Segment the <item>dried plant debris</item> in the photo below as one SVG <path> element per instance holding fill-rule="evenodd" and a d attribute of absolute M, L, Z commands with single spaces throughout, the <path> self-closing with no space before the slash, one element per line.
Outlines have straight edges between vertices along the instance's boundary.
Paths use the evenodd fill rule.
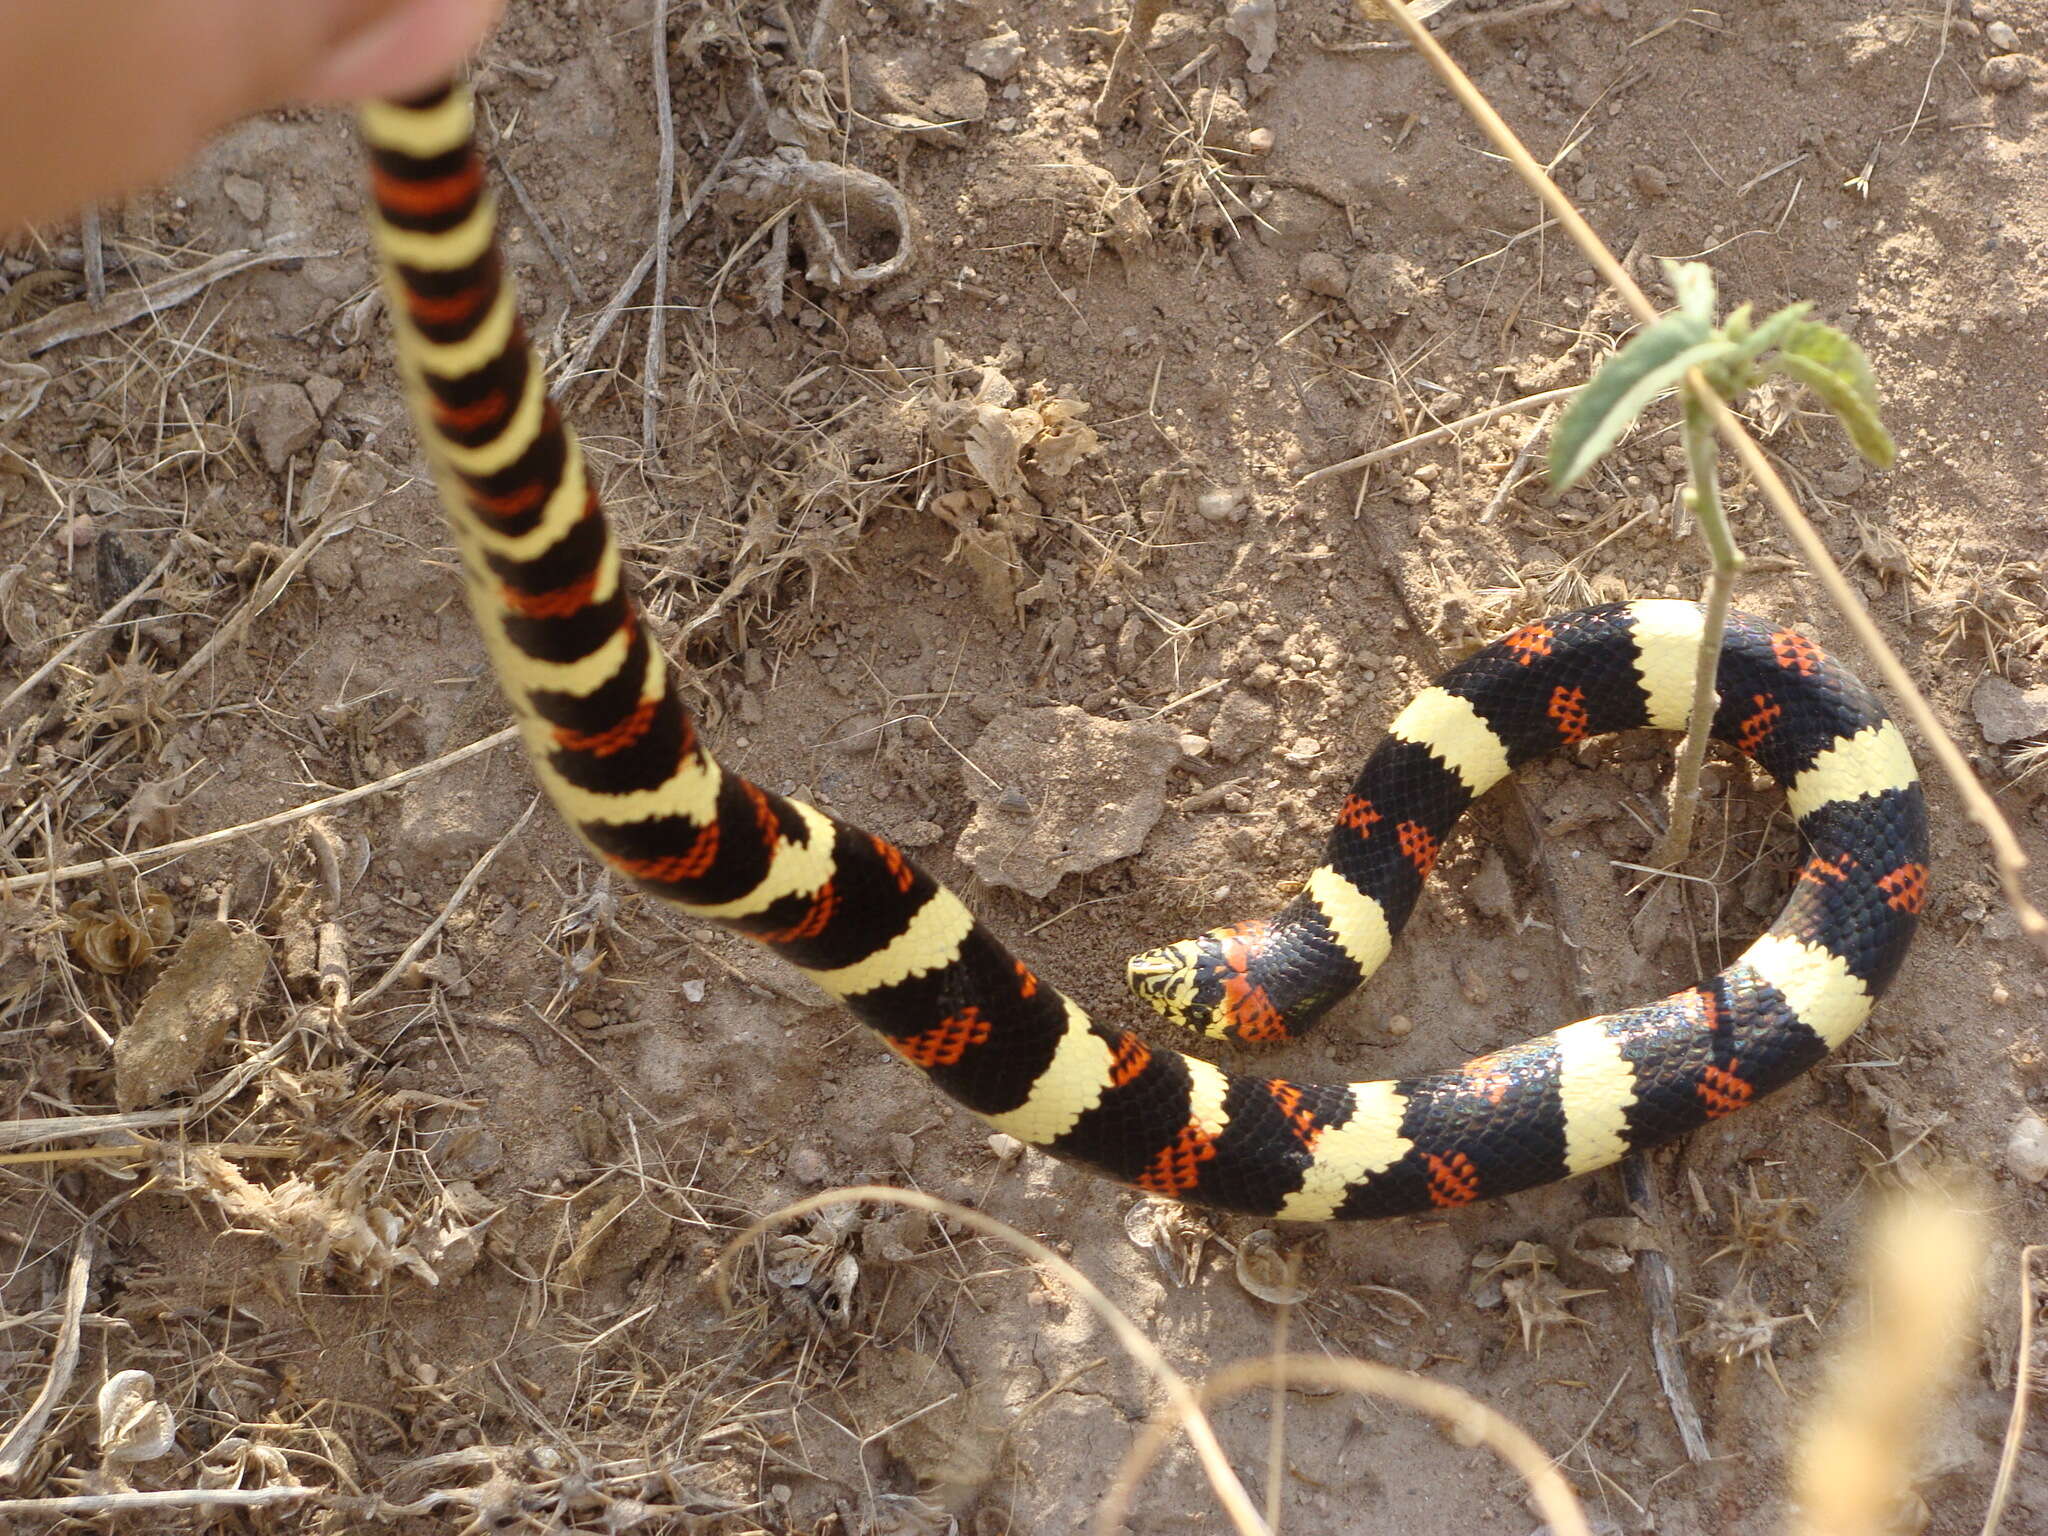
<path fill-rule="evenodd" d="M 1468 1295 L 1476 1306 L 1489 1309 L 1507 1304 L 1517 1319 L 1524 1349 L 1539 1353 L 1546 1333 L 1556 1326 L 1589 1326 L 1588 1322 L 1566 1310 L 1570 1301 L 1604 1293 L 1598 1289 L 1576 1289 L 1565 1286 L 1555 1275 L 1556 1253 L 1547 1245 L 1520 1239 L 1504 1256 L 1483 1250 L 1473 1256 L 1472 1265 L 1476 1273 Z"/>
<path fill-rule="evenodd" d="M 168 895 L 143 886 L 134 916 L 117 908 L 107 911 L 104 898 L 97 894 L 77 900 L 67 907 L 64 922 L 66 940 L 75 958 L 100 975 L 119 976 L 142 966 L 154 958 L 159 949 L 170 942 L 176 931 L 175 907 Z"/>
<path fill-rule="evenodd" d="M 1125 1232 L 1133 1245 L 1150 1252 L 1166 1281 L 1177 1287 L 1191 1286 L 1198 1275 L 1205 1246 L 1217 1235 L 1205 1215 L 1174 1201 L 1148 1196 L 1137 1201 L 1125 1211 Z"/>
<path fill-rule="evenodd" d="M 115 1041 L 116 1100 L 122 1109 L 133 1109 L 194 1085 L 200 1070 L 221 1046 L 231 1024 L 261 999 L 269 970 L 269 948 L 261 937 L 222 921 L 208 920 L 193 927 L 174 960 L 148 992 L 135 1016 Z"/>
<path fill-rule="evenodd" d="M 934 497 L 929 505 L 958 535 L 955 554 L 965 558 L 994 614 L 1014 621 L 1027 569 L 1020 547 L 1035 531 L 1049 491 L 1044 482 L 1063 480 L 1086 458 L 1100 451 L 1100 438 L 1083 419 L 1091 409 L 1086 402 L 1053 394 L 1041 385 L 1020 393 L 997 361 L 980 365 L 972 392 L 964 398 L 934 390 L 925 403 L 931 444 L 960 483 Z"/>
<path fill-rule="evenodd" d="M 1312 1290 L 1300 1281 L 1300 1252 L 1282 1249 L 1274 1232 L 1260 1228 L 1249 1234 L 1236 1248 L 1235 1275 L 1240 1286 L 1253 1296 L 1274 1306 L 1295 1305 L 1307 1299 Z"/>
<path fill-rule="evenodd" d="M 401 1268 L 431 1286 L 439 1283 L 438 1274 L 415 1245 L 406 1239 L 407 1222 L 397 1211 L 370 1202 L 367 1191 L 383 1161 L 379 1158 L 337 1177 L 290 1176 L 269 1187 L 252 1181 L 227 1159 L 204 1148 L 182 1148 L 162 1168 L 168 1185 L 210 1198 L 236 1227 L 261 1233 L 277 1245 L 288 1262 L 318 1269 L 336 1263 L 374 1288 Z"/>
<path fill-rule="evenodd" d="M 903 274 L 910 266 L 916 246 L 911 206 L 892 183 L 858 167 L 813 158 L 801 147 L 786 143 L 767 156 L 736 158 L 714 197 L 718 208 L 750 237 L 766 232 L 767 252 L 755 262 L 753 292 L 765 313 L 780 314 L 785 286 L 791 271 L 792 219 L 802 219 L 803 232 L 798 239 L 808 260 L 803 276 L 814 285 L 836 292 L 863 290 Z M 863 260 L 850 252 L 865 243 L 883 247 L 872 260 Z"/>
<path fill-rule="evenodd" d="M 770 1241 L 764 1271 L 772 1293 L 790 1310 L 836 1332 L 850 1325 L 861 1269 L 859 1257 L 851 1251 L 866 1220 L 858 1204 L 832 1205 L 813 1214 L 804 1232 L 780 1234 Z"/>
<path fill-rule="evenodd" d="M 1717 1360 L 1725 1365 L 1747 1358 L 1757 1360 L 1783 1391 L 1772 1352 L 1778 1331 L 1789 1323 L 1813 1321 L 1804 1313 L 1774 1315 L 1756 1301 L 1747 1278 L 1739 1278 L 1725 1296 L 1690 1298 L 1703 1315 L 1699 1324 L 1685 1336 L 1687 1345 L 1696 1355 Z"/>
<path fill-rule="evenodd" d="M 1803 1247 L 1792 1233 L 1795 1219 L 1813 1214 L 1811 1203 L 1797 1196 L 1765 1196 L 1758 1187 L 1755 1169 L 1751 1170 L 1747 1192 L 1737 1188 L 1732 1197 L 1733 1212 L 1729 1230 L 1722 1235 L 1722 1245 L 1704 1260 L 1707 1265 L 1732 1256 L 1737 1260 L 1738 1274 L 1779 1246 Z"/>
<path fill-rule="evenodd" d="M 170 1410 L 156 1395 L 156 1380 L 147 1370 L 131 1369 L 115 1373 L 106 1380 L 96 1398 L 98 1424 L 97 1443 L 104 1473 L 116 1478 L 120 1469 L 162 1458 L 175 1448 L 176 1423 Z"/>

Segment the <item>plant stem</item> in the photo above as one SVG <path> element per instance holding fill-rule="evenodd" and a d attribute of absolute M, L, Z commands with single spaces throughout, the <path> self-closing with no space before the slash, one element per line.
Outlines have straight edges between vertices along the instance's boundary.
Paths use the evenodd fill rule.
<path fill-rule="evenodd" d="M 1698 523 L 1713 564 L 1706 592 L 1701 642 L 1697 658 L 1693 703 L 1688 732 L 1678 756 L 1667 829 L 1650 862 L 1664 869 L 1674 868 L 1688 849 L 1697 811 L 1699 779 L 1718 701 L 1716 678 L 1734 578 L 1745 562 L 1729 527 L 1720 495 L 1717 442 L 1713 421 L 1705 402 L 1690 384 L 1682 393 L 1682 438 L 1690 474 L 1685 498 Z"/>
<path fill-rule="evenodd" d="M 2048 918 L 2029 901 L 2022 879 L 2030 861 L 1995 801 L 1979 782 L 1964 755 L 1882 633 L 1770 461 L 1726 403 L 1712 396 L 1705 405 L 1722 439 L 1735 449 L 1777 518 L 1900 704 L 1954 785 L 1966 813 L 1986 834 L 2003 891 L 2027 938 L 2048 957 Z M 1659 314 L 1646 295 L 1469 78 L 1400 0 L 1355 0 L 1368 21 L 1390 18 L 1461 103 L 1594 267 L 1644 324 L 1654 324 Z M 1695 369 L 1687 378 L 1690 389 L 1712 392 Z"/>

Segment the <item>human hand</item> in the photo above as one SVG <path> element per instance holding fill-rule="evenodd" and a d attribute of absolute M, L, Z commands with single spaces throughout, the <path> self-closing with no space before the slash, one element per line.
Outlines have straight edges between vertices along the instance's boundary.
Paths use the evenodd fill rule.
<path fill-rule="evenodd" d="M 492 25 L 503 0 L 0 0 L 0 232 L 73 211 L 93 199 L 136 188 L 174 172 L 215 130 L 238 117 L 287 101 L 331 102 L 417 91 L 450 72 Z"/>

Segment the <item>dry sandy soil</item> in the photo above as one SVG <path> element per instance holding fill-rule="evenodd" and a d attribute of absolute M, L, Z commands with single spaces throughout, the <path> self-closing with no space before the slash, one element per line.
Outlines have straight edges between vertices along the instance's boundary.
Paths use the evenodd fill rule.
<path fill-rule="evenodd" d="M 1121 8 L 1090 0 L 673 5 L 669 32 L 678 198 L 662 301 L 640 284 L 593 349 L 597 318 L 654 239 L 662 156 L 645 0 L 515 0 L 479 77 L 529 317 L 589 438 L 653 610 L 731 763 L 903 841 L 1090 1008 L 1125 1017 L 1124 956 L 1284 900 L 1369 743 L 1414 688 L 1487 635 L 1583 600 L 1697 592 L 1702 550 L 1674 525 L 1674 415 L 1661 406 L 1586 488 L 1552 502 L 1528 476 L 1534 410 L 1302 485 L 1314 469 L 1584 376 L 1629 322 L 1421 63 L 1332 0 L 1285 0 L 1269 60 L 1253 5 L 1166 13 L 1127 112 L 1093 122 Z M 702 1272 L 749 1219 L 835 1183 L 886 1181 L 973 1205 L 1066 1253 L 1191 1376 L 1271 1349 L 1281 1314 L 1239 1283 L 1257 1222 L 1166 1213 L 1047 1159 L 1014 1156 L 770 960 L 602 884 L 504 745 L 301 823 L 241 833 L 178 859 L 11 895 L 0 994 L 4 1094 L 24 1161 L 0 1171 L 0 1433 L 22 1421 L 80 1312 L 76 1368 L 20 1452 L 9 1495 L 302 1483 L 318 1496 L 243 1511 L 145 1516 L 152 1528 L 1053 1533 L 1085 1522 L 1158 1394 L 1066 1288 L 962 1227 L 872 1206 L 743 1260 L 727 1313 Z M 0 267 L 0 663 L 10 690 L 168 558 L 154 587 L 6 710 L 0 821 L 9 876 L 243 824 L 437 759 L 504 726 L 404 416 L 361 227 L 358 152 L 341 116 L 283 112 L 230 132 L 178 186 L 104 211 L 113 294 L 273 240 L 287 254 L 27 357 L 22 338 L 83 295 L 78 230 L 13 240 Z M 1810 399 L 1762 398 L 1750 412 L 1882 626 L 2041 864 L 2048 861 L 2041 737 L 2048 651 L 2041 380 L 2048 377 L 2048 4 L 1547 2 L 1446 10 L 1452 50 L 1633 268 L 1708 253 L 1731 302 L 1809 300 L 1869 349 L 1902 457 L 1870 474 Z M 1688 1460 L 1653 1363 L 1644 1288 L 1587 1222 L 1630 1210 L 1614 1173 L 1418 1221 L 1277 1236 L 1302 1265 L 1290 1347 L 1388 1363 L 1475 1392 L 1559 1457 L 1599 1529 L 1684 1536 L 1783 1529 L 1788 1451 L 1857 1315 L 1853 1246 L 1875 1190 L 1942 1170 L 1989 1219 L 1978 1346 L 1923 1453 L 1926 1530 L 1979 1528 L 2013 1383 L 2021 1244 L 2048 1236 L 2028 1106 L 2048 1110 L 2047 989 L 1949 785 L 1929 782 L 1938 883 L 1916 953 L 1868 1032 L 1793 1089 L 1654 1160 L 1684 1365 L 1712 1458 Z M 1644 877 L 1670 743 L 1625 739 L 1535 769 L 1475 810 L 1384 973 L 1276 1068 L 1294 1076 L 1384 1076 L 1436 1067 L 1708 971 L 1737 953 L 1780 901 L 1795 851 L 1776 797 L 1715 768 L 1681 905 Z M 1541 1522 L 1501 1464 L 1383 1403 L 1292 1393 L 1276 1494 L 1289 1532 L 1527 1533 Z M 1749 489 L 1735 488 L 1745 606 L 1858 652 Z M 1175 1450 L 1139 1494 L 1133 1532 L 1223 1527 L 1191 1456 Z M 1218 1410 L 1232 1463 L 1266 1496 L 1268 1394 Z M 839 255 L 773 176 L 784 161 L 861 169 L 823 192 Z M 115 1057 L 148 998 L 175 1030 L 228 1023 L 221 1042 Z M 2048 1529 L 2048 1447 L 2034 1427 L 2005 1531 Z M 124 1370 L 152 1372 L 103 1458 L 95 1396 Z"/>

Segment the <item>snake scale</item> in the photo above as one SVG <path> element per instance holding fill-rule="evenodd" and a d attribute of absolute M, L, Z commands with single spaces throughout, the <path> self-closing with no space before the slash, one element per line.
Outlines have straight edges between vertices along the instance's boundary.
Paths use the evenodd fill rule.
<path fill-rule="evenodd" d="M 562 816 L 608 865 L 663 900 L 762 942 L 848 1008 L 940 1089 L 1005 1133 L 1106 1176 L 1163 1196 L 1291 1221 L 1380 1217 L 1461 1205 L 1596 1169 L 1743 1107 L 1809 1068 L 1861 1026 L 1904 958 L 1929 886 L 1925 808 L 1906 742 L 1869 691 L 1797 632 L 1736 615 L 1721 640 L 1715 732 L 1782 785 L 1807 850 L 1788 902 L 1767 932 L 1719 974 L 1656 1002 L 1577 1022 L 1431 1076 L 1327 1085 L 1235 1073 L 1098 1022 L 1007 950 L 961 901 L 887 841 L 723 769 L 699 736 L 662 653 L 639 618 L 585 458 L 548 397 L 495 236 L 495 206 L 473 140 L 471 96 L 460 85 L 363 109 L 376 209 L 373 221 L 406 388 L 466 571 L 469 599 L 541 784 Z M 1703 617 L 1695 604 L 1663 600 L 1604 605 L 1527 625 L 1449 670 L 1401 711 L 1341 805 L 1321 863 L 1284 912 L 1150 952 L 1131 962 L 1130 986 L 1163 1013 L 1213 1034 L 1263 1041 L 1294 1034 L 1368 977 L 1385 956 L 1462 810 L 1523 762 L 1603 732 L 1685 728 Z"/>

